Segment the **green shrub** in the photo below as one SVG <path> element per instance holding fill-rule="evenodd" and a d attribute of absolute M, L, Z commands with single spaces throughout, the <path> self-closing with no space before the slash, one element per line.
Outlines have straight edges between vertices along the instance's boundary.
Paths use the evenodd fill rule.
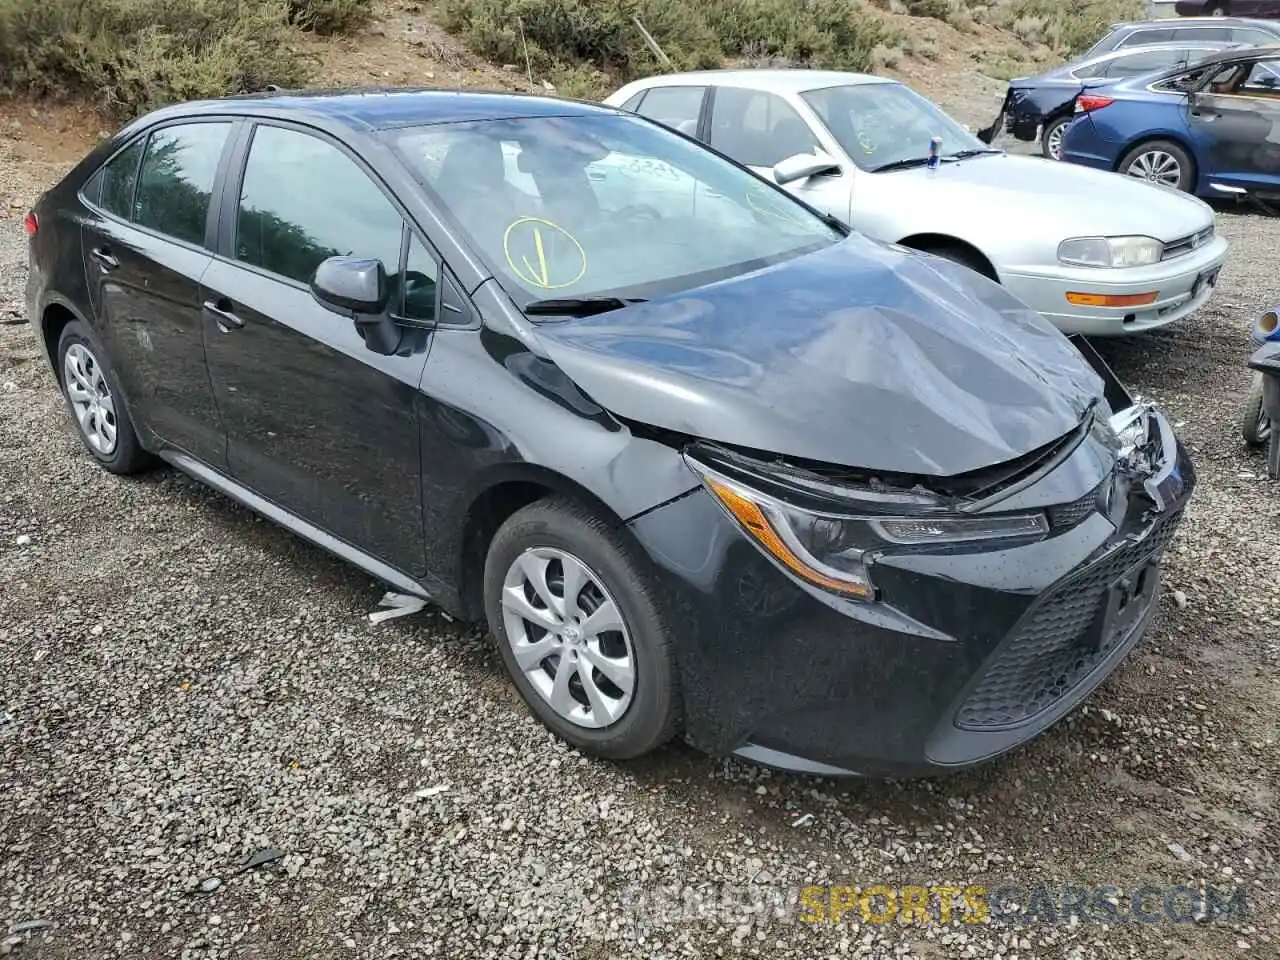
<path fill-rule="evenodd" d="M 1146 6 L 1143 0 L 1077 0 L 1065 3 L 1060 0 L 1005 0 L 991 10 L 989 22 L 1006 29 L 1010 29 L 1031 42 L 1042 42 L 1066 55 L 1082 52 L 1099 39 L 1113 23 L 1144 18 Z"/>
<path fill-rule="evenodd" d="M 758 55 L 784 58 L 797 64 L 829 69 L 859 71 L 869 69 L 873 50 L 880 45 L 892 46 L 901 35 L 890 30 L 874 12 L 856 0 L 703 0 L 703 7 L 716 25 L 722 53 L 735 57 L 749 50 Z"/>
<path fill-rule="evenodd" d="M 953 10 L 957 5 L 951 0 L 905 0 L 905 5 L 908 13 L 914 16 L 925 17 L 946 21 L 952 14 Z"/>
<path fill-rule="evenodd" d="M 115 114 L 128 116 L 165 103 L 261 89 L 269 85 L 295 86 L 305 82 L 311 67 L 293 45 L 295 22 L 316 30 L 337 29 L 340 23 L 350 25 L 361 7 L 367 11 L 369 0 L 0 0 L 0 88 L 10 93 L 27 92 L 39 95 L 86 94 Z"/>
<path fill-rule="evenodd" d="M 876 47 L 897 37 L 869 7 L 856 0 L 569 0 L 444 0 L 442 6 L 445 28 L 460 36 L 479 54 L 497 62 L 531 66 L 540 74 L 562 73 L 571 66 L 582 65 L 625 80 L 666 68 L 648 48 L 634 19 L 639 19 L 678 70 L 719 67 L 726 56 L 780 57 L 796 63 L 836 69 L 865 70 Z"/>
<path fill-rule="evenodd" d="M 306 30 L 325 35 L 348 32 L 368 22 L 372 15 L 372 0 L 288 0 L 289 16 L 292 23 Z"/>
<path fill-rule="evenodd" d="M 677 0 L 444 0 L 443 9 L 445 28 L 462 36 L 476 52 L 497 62 L 526 66 L 526 56 L 534 68 L 543 72 L 558 69 L 560 64 L 587 64 L 629 77 L 652 71 L 660 63 L 647 47 L 632 18 L 637 16 L 658 41 L 677 69 L 695 69 L 719 64 L 719 52 L 715 37 L 693 5 Z"/>

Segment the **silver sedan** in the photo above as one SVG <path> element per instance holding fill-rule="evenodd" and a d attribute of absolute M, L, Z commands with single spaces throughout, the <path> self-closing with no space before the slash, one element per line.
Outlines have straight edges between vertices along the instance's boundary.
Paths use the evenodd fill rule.
<path fill-rule="evenodd" d="M 994 150 L 908 86 L 881 77 L 837 72 L 765 69 L 712 71 L 654 76 L 624 86 L 604 101 L 644 115 L 696 137 L 869 236 L 934 253 L 965 264 L 999 282 L 1067 333 L 1116 336 L 1164 326 L 1191 314 L 1210 298 L 1229 245 L 1215 230 L 1214 210 L 1197 198 L 1129 177 Z"/>

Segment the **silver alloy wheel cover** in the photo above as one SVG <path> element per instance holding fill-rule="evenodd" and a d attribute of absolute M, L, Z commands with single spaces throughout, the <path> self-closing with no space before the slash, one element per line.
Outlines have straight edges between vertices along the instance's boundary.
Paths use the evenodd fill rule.
<path fill-rule="evenodd" d="M 1050 130 L 1046 145 L 1050 158 L 1056 160 L 1060 160 L 1061 156 L 1062 144 L 1068 123 L 1059 123 Z"/>
<path fill-rule="evenodd" d="M 1143 152 L 1133 159 L 1127 170 L 1128 175 L 1156 183 L 1177 187 L 1181 179 L 1181 166 L 1177 159 L 1166 151 L 1156 149 Z"/>
<path fill-rule="evenodd" d="M 597 575 L 585 563 L 561 549 L 536 546 L 524 551 L 511 565 L 504 579 L 501 601 L 506 640 L 523 675 L 559 717 L 581 728 L 600 729 L 619 721 L 633 701 L 636 680 L 636 661 L 631 637 L 618 606 Z M 549 567 L 557 561 L 562 572 L 559 595 L 548 578 Z M 602 649 L 601 642 L 606 636 L 612 649 L 621 645 L 621 655 Z M 603 689 L 596 675 L 606 678 L 611 689 Z M 582 607 L 584 596 L 590 598 L 590 611 Z M 586 703 L 574 696 L 579 692 Z"/>
<path fill-rule="evenodd" d="M 64 378 L 65 389 L 81 432 L 92 448 L 104 456 L 110 456 L 116 448 L 118 437 L 118 422 L 113 398 L 97 359 L 87 347 L 80 343 L 74 343 L 68 348 L 64 360 Z"/>

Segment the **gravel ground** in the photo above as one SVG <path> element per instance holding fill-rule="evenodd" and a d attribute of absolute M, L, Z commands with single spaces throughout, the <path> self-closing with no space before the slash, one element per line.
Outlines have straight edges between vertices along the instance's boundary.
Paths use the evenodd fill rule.
<path fill-rule="evenodd" d="M 1086 706 L 1034 744 L 987 768 L 935 782 L 829 782 L 786 776 L 673 748 L 632 767 L 589 762 L 557 743 L 526 715 L 483 636 L 431 612 L 373 627 L 364 619 L 382 593 L 368 578 L 171 470 L 127 481 L 101 472 L 82 449 L 20 310 L 26 247 L 17 222 L 0 222 L 0 602 L 0 952 L 20 957 L 498 957 L 871 956 L 1054 958 L 1279 956 L 1276 801 L 1280 602 L 1269 577 L 1280 563 L 1280 491 L 1237 438 L 1234 417 L 1247 380 L 1247 319 L 1277 294 L 1280 221 L 1223 212 L 1219 222 L 1235 248 L 1215 301 L 1196 318 L 1164 333 L 1102 345 L 1123 379 L 1169 408 L 1198 463 L 1202 483 L 1171 554 L 1163 608 L 1148 638 Z M 1036 923 L 868 923 L 855 908 L 836 923 L 810 925 L 770 913 L 804 885 L 1118 886 L 1123 908 L 1132 889 L 1147 884 L 1246 889 L 1249 917 L 1185 923 L 1054 923 L 1043 909 Z M 701 899 L 702 913 L 680 912 L 658 887 Z M 268 848 L 284 856 L 236 875 L 243 857 Z"/>

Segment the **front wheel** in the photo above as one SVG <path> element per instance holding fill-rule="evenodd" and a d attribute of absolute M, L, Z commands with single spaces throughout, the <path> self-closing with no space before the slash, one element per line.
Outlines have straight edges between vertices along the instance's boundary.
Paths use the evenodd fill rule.
<path fill-rule="evenodd" d="M 1075 117 L 1069 115 L 1056 118 L 1047 125 L 1042 132 L 1042 154 L 1049 159 L 1061 160 L 1062 156 L 1063 139 L 1067 128 Z"/>
<path fill-rule="evenodd" d="M 1122 173 L 1154 183 L 1175 188 L 1188 193 L 1194 184 L 1194 164 L 1186 150 L 1178 144 L 1168 140 L 1154 140 L 1139 145 L 1128 152 L 1121 161 L 1118 168 Z"/>
<path fill-rule="evenodd" d="M 574 501 L 556 496 L 521 509 L 501 526 L 490 545 L 484 569 L 485 615 L 509 675 L 534 715 L 558 736 L 588 754 L 616 760 L 633 759 L 656 749 L 674 737 L 680 718 L 680 703 L 670 644 L 674 626 L 650 562 L 625 531 Z"/>

